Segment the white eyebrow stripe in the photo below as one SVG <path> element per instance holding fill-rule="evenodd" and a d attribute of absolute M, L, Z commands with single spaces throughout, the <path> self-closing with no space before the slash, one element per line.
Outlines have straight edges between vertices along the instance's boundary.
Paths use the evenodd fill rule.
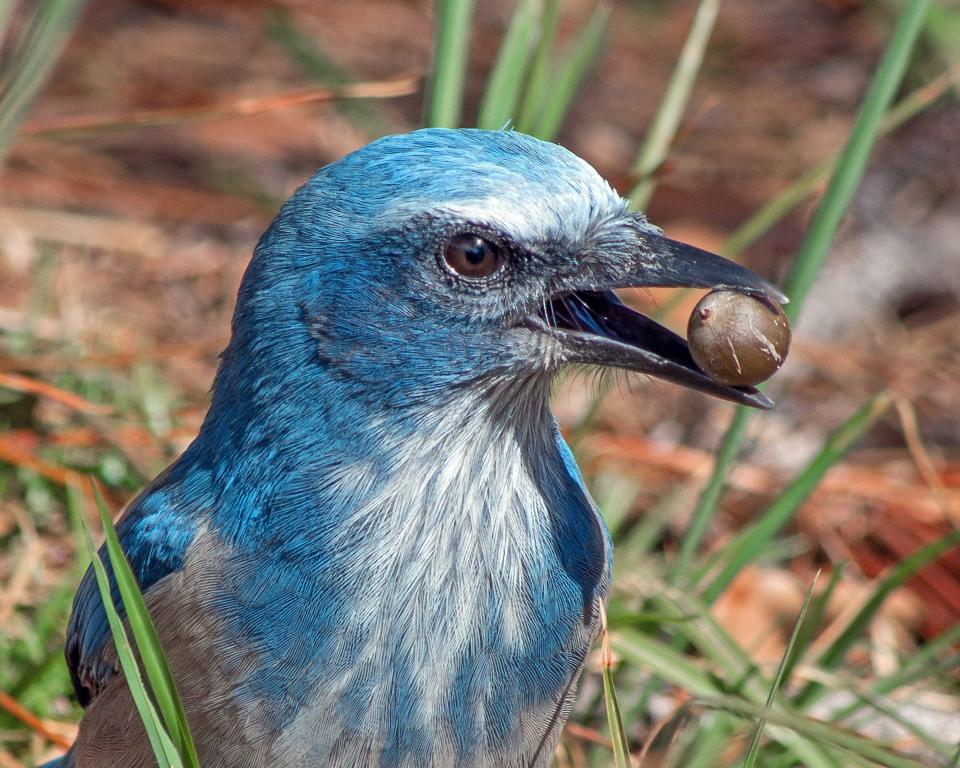
<path fill-rule="evenodd" d="M 479 199 L 444 203 L 433 208 L 434 212 L 449 215 L 453 218 L 488 226 L 494 230 L 503 232 L 519 242 L 541 242 L 549 240 L 580 242 L 588 238 L 598 225 L 608 219 L 622 214 L 626 208 L 625 201 L 614 194 L 601 200 L 585 198 L 572 192 L 568 194 L 552 195 L 548 201 L 534 201 L 525 205 L 518 204 L 516 200 L 501 196 L 493 196 Z"/>

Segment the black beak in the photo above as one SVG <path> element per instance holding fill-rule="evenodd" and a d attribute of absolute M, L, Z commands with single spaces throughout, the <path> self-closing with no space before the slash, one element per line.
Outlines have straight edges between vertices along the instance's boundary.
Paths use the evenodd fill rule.
<path fill-rule="evenodd" d="M 789 303 L 789 298 L 773 285 L 752 271 L 725 258 L 693 246 L 663 237 L 653 239 L 650 255 L 643 259 L 634 276 L 642 282 L 634 282 L 630 277 L 625 285 L 609 285 L 608 288 L 625 287 L 693 287 L 734 290 L 743 293 L 764 296 L 781 304 Z"/>
<path fill-rule="evenodd" d="M 755 388 L 726 386 L 713 380 L 696 365 L 683 338 L 649 318 L 625 306 L 610 289 L 624 287 L 698 287 L 730 290 L 766 297 L 779 303 L 787 303 L 787 297 L 775 287 L 748 269 L 719 256 L 673 240 L 644 233 L 640 259 L 628 271 L 602 280 L 604 287 L 567 291 L 555 297 L 530 322 L 562 343 L 568 362 L 609 366 L 649 374 L 736 403 L 764 409 L 772 408 L 773 402 Z"/>

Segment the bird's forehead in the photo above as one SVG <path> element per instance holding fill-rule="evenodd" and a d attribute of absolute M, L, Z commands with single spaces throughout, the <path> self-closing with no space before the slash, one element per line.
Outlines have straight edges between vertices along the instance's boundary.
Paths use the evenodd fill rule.
<path fill-rule="evenodd" d="M 560 146 L 514 132 L 498 131 L 428 129 L 377 141 L 354 155 L 368 181 L 364 188 L 367 202 L 379 197 L 379 217 L 401 221 L 422 213 L 488 226 L 521 241 L 542 241 L 556 238 L 583 239 L 595 225 L 625 211 L 625 202 L 589 164 Z"/>
<path fill-rule="evenodd" d="M 521 243 L 535 243 L 560 239 L 578 241 L 585 239 L 598 224 L 625 211 L 625 202 L 587 165 L 588 173 L 569 172 L 563 175 L 529 175 L 501 168 L 492 169 L 480 166 L 473 169 L 476 173 L 468 176 L 478 183 L 448 195 L 422 199 L 408 204 L 410 208 L 425 208 L 452 220 L 480 224 L 509 236 Z"/>

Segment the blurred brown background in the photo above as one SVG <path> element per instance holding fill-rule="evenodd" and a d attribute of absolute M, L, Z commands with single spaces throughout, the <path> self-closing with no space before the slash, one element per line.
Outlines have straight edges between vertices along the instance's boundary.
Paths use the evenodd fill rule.
<path fill-rule="evenodd" d="M 86 470 L 98 472 L 119 504 L 189 442 L 202 418 L 218 352 L 225 343 L 236 288 L 250 251 L 282 201 L 318 167 L 384 133 L 409 130 L 420 124 L 422 90 L 397 98 L 291 104 L 302 90 L 339 83 L 423 78 L 430 57 L 432 4 L 424 0 L 347 2 L 187 0 L 92 0 L 52 79 L 7 157 L 0 179 L 0 374 L 40 378 L 55 390 L 1 401 L 0 459 L 17 471 L 0 489 L 0 534 L 10 534 L 28 504 L 38 525 L 40 571 L 10 586 L 14 567 L 0 550 L 0 573 L 10 589 L 0 605 L 0 620 L 15 619 L 11 606 L 43 600 L 61 578 L 72 550 L 57 499 L 30 477 L 71 484 Z M 862 401 L 885 387 L 900 398 L 843 466 L 833 469 L 791 529 L 789 569 L 748 570 L 717 609 L 748 646 L 756 614 L 793 616 L 811 571 L 825 562 L 851 561 L 846 594 L 960 521 L 960 109 L 948 84 L 934 104 L 880 142 L 859 194 L 797 329 L 792 357 L 770 390 L 780 406 L 755 424 L 745 462 L 735 471 L 714 538 L 720 541 L 765 503 Z M 710 249 L 774 194 L 842 145 L 889 31 L 888 5 L 854 0 L 725 0 L 676 146 L 663 172 L 648 215 L 672 236 Z M 617 2 L 602 60 L 580 93 L 558 141 L 589 160 L 624 193 L 629 187 L 628 171 L 684 41 L 695 2 Z M 579 451 L 591 481 L 602 485 L 611 470 L 640 484 L 632 515 L 662 501 L 682 480 L 706 477 L 711 452 L 730 417 L 731 407 L 651 380 L 625 379 L 608 395 Z M 900 638 L 932 634 L 960 619 L 960 554 L 954 553 L 924 571 L 889 609 L 890 631 Z M 469 124 L 513 3 L 479 0 L 472 43 L 465 122 Z M 809 200 L 747 252 L 744 260 L 770 278 L 782 279 L 814 206 Z M 951 50 L 927 30 L 903 91 L 914 90 L 943 72 Z M 576 378 L 558 392 L 557 409 L 564 425 L 576 424 L 587 405 L 593 382 Z M 595 3 L 569 0 L 560 35 L 575 34 Z M 695 498 L 696 484 L 686 483 L 679 499 L 678 527 Z M 144 111 L 165 110 L 168 124 L 136 127 Z M 668 320 L 682 328 L 695 297 L 680 304 Z M 664 301 L 659 292 L 627 297 L 650 309 Z M 73 403 L 58 390 L 80 391 L 87 400 Z"/>

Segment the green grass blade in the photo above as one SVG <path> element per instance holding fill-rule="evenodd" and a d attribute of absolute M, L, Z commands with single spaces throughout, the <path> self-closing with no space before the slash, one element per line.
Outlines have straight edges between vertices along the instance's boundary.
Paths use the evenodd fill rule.
<path fill-rule="evenodd" d="M 700 727 L 696 737 L 679 756 L 677 760 L 665 761 L 666 765 L 675 768 L 716 768 L 721 763 L 718 759 L 729 746 L 736 718 L 724 717 L 724 713 L 714 712 L 712 721 L 708 727 Z"/>
<path fill-rule="evenodd" d="M 960 56 L 960 10 L 955 3 L 940 2 L 933 4 L 927 17 L 924 32 L 925 37 L 936 50 L 939 58 L 948 63 L 956 62 Z"/>
<path fill-rule="evenodd" d="M 709 604 L 719 596 L 745 565 L 754 561 L 763 554 L 773 536 L 790 521 L 798 509 L 814 490 L 826 472 L 846 455 L 853 446 L 887 409 L 894 399 L 889 393 L 884 392 L 872 398 L 862 406 L 845 422 L 828 437 L 821 449 L 772 504 L 760 515 L 758 519 L 732 539 L 724 548 L 726 561 L 719 573 L 713 578 L 703 591 L 704 600 Z"/>
<path fill-rule="evenodd" d="M 167 731 L 174 743 L 183 765 L 187 768 L 199 768 L 199 762 L 181 701 L 154 626 L 134 575 L 120 543 L 108 512 L 97 487 L 93 485 L 105 537 L 105 546 L 124 607 L 128 623 L 139 653 L 147 679 Z"/>
<path fill-rule="evenodd" d="M 921 724 L 902 714 L 899 702 L 888 700 L 850 684 L 844 675 L 833 675 L 826 671 L 810 668 L 810 679 L 820 683 L 832 692 L 843 691 L 849 694 L 855 699 L 856 709 L 867 708 L 871 709 L 870 717 L 875 719 L 878 715 L 898 725 L 904 733 L 913 736 L 919 744 L 923 744 L 928 750 L 939 753 L 942 758 L 948 758 L 952 751 L 952 745 L 927 732 Z M 843 719 L 831 711 L 830 720 L 835 724 L 843 723 Z"/>
<path fill-rule="evenodd" d="M 624 629 L 617 632 L 611 639 L 611 645 L 621 657 L 638 667 L 648 670 L 660 678 L 695 695 L 702 696 L 713 696 L 721 694 L 723 690 L 719 681 L 685 655 L 669 645 L 647 634 L 630 629 Z"/>
<path fill-rule="evenodd" d="M 721 247 L 720 251 L 724 256 L 732 257 L 743 252 L 812 194 L 828 175 L 835 170 L 839 157 L 837 153 L 821 161 L 772 198 L 732 232 Z M 884 135 L 894 130 L 939 101 L 950 90 L 952 81 L 949 73 L 944 73 L 909 94 L 891 108 L 881 123 L 879 135 Z"/>
<path fill-rule="evenodd" d="M 805 621 L 819 574 L 818 573 L 807 592 L 788 642 L 769 690 L 764 706 L 764 710 L 767 714 L 772 709 L 775 699 L 785 680 L 789 679 L 786 675 L 790 659 L 794 657 L 801 631 Z M 766 717 L 758 719 L 742 768 L 754 768 L 759 756 L 760 748 Z"/>
<path fill-rule="evenodd" d="M 954 654 L 943 660 L 938 660 L 938 655 L 950 652 L 960 641 L 960 622 L 958 622 L 934 638 L 926 642 L 906 659 L 901 669 L 896 672 L 875 681 L 871 689 L 876 694 L 884 694 L 923 679 L 929 680 L 936 677 L 940 666 L 947 668 L 960 668 L 960 654 Z M 846 717 L 847 713 L 837 717 Z"/>
<path fill-rule="evenodd" d="M 2 45 L 5 39 L 10 17 L 14 7 L 14 0 L 0 0 L 0 45 Z"/>
<path fill-rule="evenodd" d="M 960 531 L 953 531 L 942 538 L 922 547 L 898 563 L 890 571 L 884 578 L 880 580 L 864 605 L 849 621 L 833 642 L 820 655 L 816 661 L 817 666 L 824 669 L 830 669 L 836 666 L 855 642 L 861 637 L 865 629 L 887 597 L 924 567 L 942 555 L 960 544 Z M 795 699 L 797 706 L 806 706 L 822 687 L 819 683 L 811 682 Z"/>
<path fill-rule="evenodd" d="M 175 746 L 167 733 L 148 693 L 132 648 L 121 620 L 112 599 L 109 579 L 86 523 L 82 520 L 83 529 L 85 540 L 116 649 L 119 662 L 132 697 L 145 729 L 149 741 L 160 768 L 182 768 L 183 765 Z"/>
<path fill-rule="evenodd" d="M 656 547 L 669 523 L 675 516 L 675 511 L 683 503 L 684 489 L 678 487 L 654 504 L 652 508 L 645 511 L 640 520 L 625 533 L 619 531 L 614 541 L 617 548 L 617 562 L 627 569 L 636 564 L 639 559 L 644 558 Z"/>
<path fill-rule="evenodd" d="M 703 601 L 687 591 L 670 586 L 650 572 L 648 581 L 643 584 L 643 592 L 652 595 L 651 601 L 660 610 L 674 614 L 695 616 L 695 620 L 669 625 L 674 631 L 674 640 L 683 639 L 682 648 L 689 644 L 697 650 L 706 664 L 712 684 L 726 694 L 732 692 L 755 705 L 760 705 L 768 696 L 770 686 L 748 654 L 719 623 Z M 799 764 L 813 768 L 839 768 L 843 765 L 827 747 L 786 730 L 771 728 L 766 732 L 775 741 L 795 755 Z M 665 652 L 662 643 L 658 649 L 660 656 L 676 658 L 680 653 L 675 645 Z M 784 711 L 785 703 L 779 699 L 775 702 L 777 711 Z"/>
<path fill-rule="evenodd" d="M 689 642 L 711 666 L 712 673 L 722 680 L 725 691 L 734 691 L 757 704 L 764 701 L 768 686 L 757 667 L 746 652 L 717 621 L 703 602 L 690 594 L 664 584 L 661 591 L 651 601 L 664 611 L 671 611 L 679 615 L 695 615 L 696 620 L 670 625 L 675 634 Z"/>
<path fill-rule="evenodd" d="M 806 171 L 785 189 L 770 199 L 730 234 L 721 247 L 722 255 L 732 257 L 743 252 L 804 201 L 836 166 L 838 154 L 821 161 Z"/>
<path fill-rule="evenodd" d="M 717 709 L 749 718 L 759 718 L 765 716 L 771 727 L 775 726 L 779 729 L 788 729 L 812 743 L 835 747 L 889 768 L 925 768 L 923 764 L 895 752 L 883 743 L 846 731 L 827 723 L 809 718 L 791 711 L 781 711 L 774 709 L 768 712 L 762 706 L 731 696 L 721 696 L 697 701 L 703 706 Z"/>
<path fill-rule="evenodd" d="M 47 81 L 64 45 L 75 27 L 83 5 L 83 0 L 48 0 L 37 8 L 26 33 L 14 52 L 0 78 L 0 162 L 6 149 L 11 143 L 20 124 Z"/>
<path fill-rule="evenodd" d="M 602 472 L 594 478 L 591 489 L 595 501 L 608 527 L 612 538 L 616 541 L 619 532 L 634 508 L 634 504 L 641 489 L 640 485 L 634 478 L 613 472 Z"/>
<path fill-rule="evenodd" d="M 821 625 L 831 599 L 837 586 L 840 583 L 846 568 L 841 564 L 831 571 L 827 584 L 820 594 L 813 598 L 808 611 L 808 615 L 801 629 L 796 644 L 796 651 L 787 660 L 783 674 L 785 679 L 790 680 L 793 671 L 803 655 L 817 629 Z"/>
<path fill-rule="evenodd" d="M 602 678 L 605 704 L 614 757 L 614 765 L 618 768 L 630 768 L 630 752 L 613 678 L 613 665 L 609 642 L 609 637 L 604 616 L 604 625 L 602 635 Z"/>
<path fill-rule="evenodd" d="M 710 698 L 723 696 L 728 688 L 728 683 L 708 672 L 685 655 L 666 643 L 634 630 L 624 629 L 611 639 L 613 647 L 622 658 L 639 667 L 650 670 L 654 675 L 695 695 Z M 836 764 L 819 745 L 810 743 L 793 733 L 778 730 L 771 732 L 770 736 L 788 749 L 796 753 L 802 764 L 811 768 L 835 768 Z"/>
<path fill-rule="evenodd" d="M 650 601 L 657 610 L 670 616 L 683 617 L 684 621 L 676 621 L 661 625 L 661 629 L 670 630 L 672 634 L 683 639 L 697 650 L 705 663 L 709 665 L 711 685 L 715 690 L 734 691 L 758 703 L 764 701 L 767 686 L 749 656 L 716 620 L 702 601 L 689 592 L 670 586 L 650 572 L 642 582 L 642 591 L 650 596 Z M 666 659 L 686 658 L 676 646 L 666 640 L 657 640 L 653 649 Z M 651 667 L 659 667 L 660 662 L 650 662 Z M 691 690 L 703 694 L 703 688 Z"/>
<path fill-rule="evenodd" d="M 688 581 L 694 556 L 708 530 L 726 483 L 726 476 L 736 457 L 748 428 L 750 410 L 745 408 L 737 408 L 734 413 L 733 420 L 722 438 L 717 450 L 713 470 L 699 497 L 690 521 L 670 570 L 670 576 L 673 583 Z"/>
<path fill-rule="evenodd" d="M 460 121 L 466 68 L 469 56 L 469 40 L 473 4 L 472 0 L 437 0 L 435 4 L 434 51 L 433 67 L 428 91 L 425 120 L 429 127 L 457 127 Z"/>
<path fill-rule="evenodd" d="M 550 141 L 554 140 L 577 91 L 598 59 L 610 16 L 610 7 L 603 5 L 595 9 L 586 25 L 563 58 L 556 76 L 554 86 L 548 91 L 534 129 L 533 134 L 542 139 Z"/>
<path fill-rule="evenodd" d="M 626 629 L 619 632 L 612 640 L 613 645 L 622 658 L 636 665 L 650 670 L 654 675 L 698 696 L 708 697 L 725 695 L 729 690 L 737 690 L 756 704 L 764 700 L 764 688 L 752 676 L 756 671 L 745 654 L 713 619 L 703 605 L 684 593 L 665 586 L 664 592 L 657 597 L 667 601 L 667 610 L 678 612 L 691 612 L 699 609 L 700 620 L 677 625 L 716 668 L 708 670 L 665 642 L 634 630 Z M 795 753 L 800 763 L 811 768 L 837 768 L 838 764 L 824 748 L 795 734 L 781 730 L 770 731 L 770 736 L 784 747 Z"/>
<path fill-rule="evenodd" d="M 930 4 L 929 0 L 911 0 L 901 14 L 890 42 L 874 76 L 849 138 L 839 159 L 830 184 L 817 210 L 805 239 L 783 286 L 791 301 L 784 309 L 791 320 L 795 320 L 807 294 L 826 255 L 838 227 L 859 185 L 872 149 L 878 136 L 881 122 L 899 86 L 910 60 L 914 46 Z"/>
<path fill-rule="evenodd" d="M 701 0 L 699 4 L 670 81 L 632 168 L 632 173 L 637 179 L 628 196 L 631 208 L 643 211 L 648 206 L 656 185 L 654 175 L 665 160 L 680 124 L 701 66 L 720 6 L 720 0 Z"/>
<path fill-rule="evenodd" d="M 546 0 L 539 27 L 539 38 L 523 91 L 516 127 L 523 132 L 530 133 L 534 131 L 536 121 L 548 93 L 551 74 L 551 55 L 559 21 L 561 6 L 560 0 Z"/>
<path fill-rule="evenodd" d="M 839 159 L 825 195 L 818 208 L 806 237 L 798 252 L 785 285 L 785 291 L 792 301 L 784 308 L 791 320 L 795 321 L 802 307 L 808 291 L 828 251 L 837 228 L 862 177 L 866 161 L 879 133 L 880 123 L 903 76 L 930 0 L 912 0 L 901 15 L 891 40 L 874 76 L 850 135 Z M 682 542 L 676 572 L 683 572 L 713 519 L 726 479 L 746 432 L 752 413 L 747 407 L 737 407 L 732 423 L 723 438 L 711 476 L 699 498 L 692 517 L 694 526 Z"/>
<path fill-rule="evenodd" d="M 528 62 L 535 31 L 542 9 L 542 0 L 518 0 L 517 4 L 488 79 L 478 115 L 477 126 L 482 129 L 493 130 L 502 128 L 508 121 L 516 118 L 515 112 Z"/>
<path fill-rule="evenodd" d="M 608 610 L 607 618 L 609 626 L 614 628 L 627 627 L 660 627 L 667 624 L 690 621 L 694 619 L 695 615 L 687 615 L 679 616 L 667 613 L 651 612 L 637 612 L 620 609 Z"/>

